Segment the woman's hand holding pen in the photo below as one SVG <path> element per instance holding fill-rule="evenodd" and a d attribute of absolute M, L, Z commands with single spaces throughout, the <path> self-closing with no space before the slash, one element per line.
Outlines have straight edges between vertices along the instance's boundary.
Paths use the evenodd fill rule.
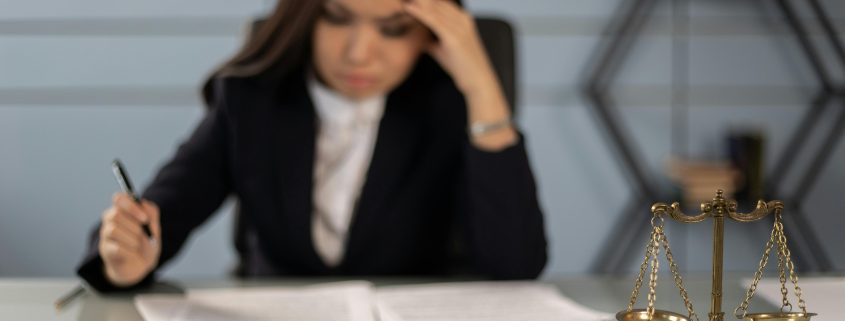
<path fill-rule="evenodd" d="M 510 120 L 510 110 L 495 72 L 490 62 L 472 16 L 453 1 L 445 0 L 409 0 L 405 5 L 406 11 L 425 25 L 437 36 L 438 41 L 432 44 L 428 51 L 431 56 L 448 72 L 467 101 L 469 124 L 481 123 L 486 125 Z M 517 140 L 516 132 L 510 125 L 503 130 L 479 137 L 473 137 L 473 142 L 479 147 L 490 150 L 497 150 L 510 145 Z"/>
<path fill-rule="evenodd" d="M 104 269 L 106 277 L 116 286 L 132 286 L 141 281 L 157 264 L 160 254 L 161 239 L 159 217 L 159 209 L 154 203 L 144 200 L 140 204 L 135 202 L 132 197 L 124 193 L 116 193 L 112 200 L 112 206 L 103 213 L 100 235 L 99 252 L 104 262 Z M 153 237 L 147 237 L 141 227 L 148 223 Z"/>

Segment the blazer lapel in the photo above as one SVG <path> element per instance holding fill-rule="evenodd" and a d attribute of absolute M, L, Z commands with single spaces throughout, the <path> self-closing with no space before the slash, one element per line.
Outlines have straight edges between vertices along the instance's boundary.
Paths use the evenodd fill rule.
<path fill-rule="evenodd" d="M 381 215 L 386 215 L 389 204 L 394 197 L 403 178 L 407 177 L 408 172 L 413 164 L 414 153 L 419 150 L 418 145 L 423 134 L 422 121 L 417 103 L 403 90 L 398 90 L 387 97 L 384 114 L 380 123 L 373 154 L 366 178 L 347 237 L 346 250 L 346 255 L 341 266 L 345 266 L 350 262 L 355 262 L 359 256 L 365 255 L 373 241 Z"/>
<path fill-rule="evenodd" d="M 277 204 L 285 218 L 286 226 L 278 227 L 290 237 L 282 237 L 283 240 L 290 240 L 292 244 L 277 244 L 281 248 L 286 248 L 293 252 L 294 257 L 302 259 L 302 262 L 293 262 L 298 265 L 302 264 L 312 271 L 324 271 L 328 269 L 316 253 L 311 236 L 311 221 L 313 209 L 312 199 L 313 187 L 313 167 L 315 155 L 315 144 L 317 120 L 312 102 L 303 81 L 280 92 L 274 107 L 277 126 L 275 132 L 276 144 L 271 147 L 274 151 L 280 195 Z"/>

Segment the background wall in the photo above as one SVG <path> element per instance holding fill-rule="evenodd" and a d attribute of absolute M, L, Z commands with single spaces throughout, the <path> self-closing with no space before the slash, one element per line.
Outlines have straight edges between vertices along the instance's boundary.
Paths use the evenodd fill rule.
<path fill-rule="evenodd" d="M 113 157 L 122 157 L 138 186 L 145 186 L 159 166 L 166 160 L 203 114 L 196 91 L 207 72 L 238 48 L 245 24 L 271 6 L 271 1 L 249 0 L 120 1 L 94 0 L 0 0 L 0 276 L 71 276 L 80 257 L 87 234 L 117 188 L 108 166 Z M 627 179 L 593 114 L 578 92 L 579 78 L 595 46 L 605 39 L 602 33 L 619 0 L 467 0 L 470 9 L 478 14 L 503 16 L 513 22 L 518 32 L 520 83 L 519 122 L 524 128 L 546 215 L 551 257 L 546 277 L 586 273 L 630 197 Z M 783 152 L 783 147 L 818 86 L 792 36 L 769 1 L 702 0 L 690 2 L 689 126 L 682 152 L 701 158 L 721 158 L 724 131 L 733 126 L 753 126 L 764 130 L 769 140 L 766 151 L 769 160 Z M 626 126 L 648 162 L 649 174 L 659 178 L 673 140 L 670 128 L 672 37 L 671 1 L 662 1 L 620 72 L 613 93 Z M 833 148 L 833 158 L 812 190 L 805 206 L 814 227 L 839 271 L 845 268 L 844 238 L 838 229 L 845 224 L 840 202 L 845 176 L 843 142 Z M 169 277 L 209 277 L 225 275 L 235 261 L 230 239 L 231 219 L 229 204 L 193 236 L 185 250 L 166 272 Z M 727 269 L 748 271 L 755 267 L 770 225 L 762 224 L 727 224 Z M 710 224 L 683 226 L 670 223 L 672 243 L 683 268 L 694 271 L 709 270 Z M 829 0 L 823 2 L 839 30 L 845 30 L 845 2 Z M 839 70 L 830 70 L 840 84 L 845 78 Z M 635 259 L 643 251 L 637 244 Z M 642 208 L 643 220 L 649 209 Z"/>

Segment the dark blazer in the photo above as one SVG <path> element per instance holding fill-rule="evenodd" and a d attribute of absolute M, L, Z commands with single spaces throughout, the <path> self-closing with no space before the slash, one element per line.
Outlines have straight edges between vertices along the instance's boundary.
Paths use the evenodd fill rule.
<path fill-rule="evenodd" d="M 349 231 L 344 258 L 339 266 L 331 268 L 324 264 L 314 249 L 311 238 L 312 182 L 318 120 L 306 87 L 304 68 L 294 71 L 287 79 L 271 81 L 259 78 L 224 78 L 216 80 L 213 101 L 204 119 L 144 192 L 143 197 L 156 203 L 161 209 L 162 251 L 158 268 L 174 257 L 192 231 L 204 222 L 230 194 L 238 198 L 242 219 L 254 229 L 257 248 L 280 275 L 443 275 L 455 271 L 454 265 L 465 264 L 471 273 L 498 279 L 536 278 L 547 261 L 544 226 L 523 141 L 498 153 L 478 150 L 468 141 L 466 108 L 462 95 L 429 57 L 423 57 L 407 80 L 388 95 L 371 162 Z M 92 232 L 89 250 L 78 269 L 78 274 L 99 291 L 117 290 L 104 277 L 102 258 L 97 253 L 98 232 Z M 153 272 L 139 286 L 151 283 Z"/>

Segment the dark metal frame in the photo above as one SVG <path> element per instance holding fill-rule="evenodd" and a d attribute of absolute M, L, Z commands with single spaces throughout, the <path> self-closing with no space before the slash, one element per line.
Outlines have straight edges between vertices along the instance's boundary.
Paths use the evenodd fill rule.
<path fill-rule="evenodd" d="M 587 73 L 583 90 L 587 99 L 593 106 L 599 121 L 606 131 L 608 142 L 619 155 L 622 167 L 631 177 L 630 183 L 633 194 L 621 217 L 613 227 L 608 239 L 590 269 L 595 273 L 620 273 L 633 255 L 639 254 L 637 241 L 645 238 L 647 219 L 633 219 L 653 203 L 659 201 L 660 193 L 645 173 L 641 156 L 637 154 L 622 123 L 615 113 L 608 89 L 618 69 L 648 18 L 648 14 L 654 6 L 656 0 L 629 0 L 622 3 L 608 27 L 609 40 L 595 50 L 596 62 Z M 794 170 L 798 152 L 807 142 L 828 107 L 839 98 L 844 106 L 834 124 L 826 134 L 821 147 L 812 154 L 810 164 L 800 177 L 796 194 L 788 197 L 782 196 L 792 215 L 784 215 L 794 250 L 796 264 L 799 269 L 806 271 L 830 271 L 833 267 L 820 241 L 812 230 L 802 209 L 803 202 L 829 160 L 835 146 L 845 130 L 845 85 L 836 86 L 831 80 L 817 47 L 813 45 L 806 30 L 795 14 L 794 8 L 785 0 L 777 0 L 777 6 L 797 39 L 821 86 L 821 90 L 812 101 L 798 128 L 790 138 L 785 150 L 776 162 L 767 193 L 770 198 L 781 193 L 779 189 L 782 179 Z M 845 50 L 832 25 L 818 0 L 807 0 L 815 17 L 821 25 L 827 42 L 832 46 L 841 66 L 845 71 Z"/>

